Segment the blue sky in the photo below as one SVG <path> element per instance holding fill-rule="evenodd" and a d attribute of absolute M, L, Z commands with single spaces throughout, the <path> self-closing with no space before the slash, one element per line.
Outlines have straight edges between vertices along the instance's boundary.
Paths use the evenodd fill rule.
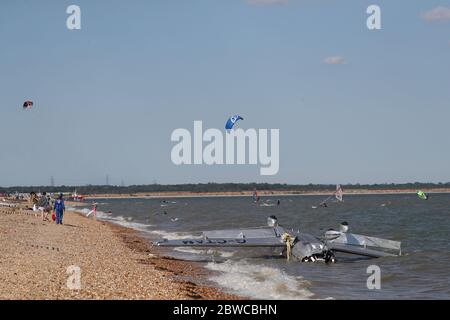
<path fill-rule="evenodd" d="M 49 184 L 51 175 L 57 184 L 103 184 L 107 174 L 111 184 L 120 184 L 122 179 L 128 184 L 208 182 L 244 182 L 321 183 L 450 182 L 450 147 L 448 128 L 450 111 L 450 1 L 405 1 L 260 0 L 46 1 L 24 1 L 2 0 L 0 7 L 0 186 Z M 241 128 L 280 128 L 280 172 L 274 176 L 259 176 L 259 166 L 175 166 L 170 159 L 172 131 L 178 127 L 192 130 L 193 120 L 202 120 L 206 128 L 222 128 L 227 118 L 240 113 L 245 119 L 241 124 Z M 369 31 L 366 26 L 366 7 L 377 3 L 381 8 L 382 30 Z M 66 8 L 72 4 L 81 6 L 82 30 L 68 30 Z M 22 111 L 21 105 L 28 98 L 36 103 L 32 110 Z"/>

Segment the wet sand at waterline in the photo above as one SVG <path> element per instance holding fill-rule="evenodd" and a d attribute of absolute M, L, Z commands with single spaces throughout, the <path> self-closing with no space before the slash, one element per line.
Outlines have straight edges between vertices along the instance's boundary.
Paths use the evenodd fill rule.
<path fill-rule="evenodd" d="M 22 209 L 0 208 L 0 299 L 235 299 L 239 297 L 223 293 L 217 289 L 193 280 L 207 277 L 207 271 L 195 264 L 166 257 L 156 248 L 152 248 L 145 239 L 139 237 L 136 231 L 106 222 L 92 220 L 73 212 L 67 212 L 64 217 L 64 225 L 57 225 L 52 222 L 45 222 L 31 211 Z M 68 289 L 68 279 L 75 279 L 71 266 L 80 267 L 81 290 Z"/>

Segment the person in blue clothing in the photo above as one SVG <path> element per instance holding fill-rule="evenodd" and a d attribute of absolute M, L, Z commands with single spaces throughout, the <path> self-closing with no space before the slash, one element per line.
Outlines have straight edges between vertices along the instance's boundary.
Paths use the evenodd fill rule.
<path fill-rule="evenodd" d="M 65 210 L 65 206 L 62 193 L 59 193 L 58 197 L 54 204 L 54 208 L 56 219 L 56 224 L 60 224 L 62 225 L 63 214 Z"/>

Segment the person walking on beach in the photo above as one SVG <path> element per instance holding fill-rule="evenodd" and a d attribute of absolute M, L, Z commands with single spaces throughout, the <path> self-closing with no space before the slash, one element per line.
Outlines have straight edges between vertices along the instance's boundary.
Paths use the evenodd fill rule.
<path fill-rule="evenodd" d="M 37 217 L 38 208 L 37 203 L 38 205 L 38 200 L 39 200 L 37 195 L 33 190 L 30 194 L 30 200 L 35 217 Z"/>
<path fill-rule="evenodd" d="M 43 192 L 43 193 L 39 199 L 38 202 L 38 209 L 41 213 L 42 220 L 45 221 L 50 221 L 48 217 L 48 213 L 50 212 L 51 208 L 49 204 L 49 202 L 45 192 Z"/>
<path fill-rule="evenodd" d="M 93 203 L 93 207 L 91 211 L 87 214 L 87 217 L 89 217 L 92 213 L 94 218 L 96 221 L 96 219 L 97 203 Z"/>
<path fill-rule="evenodd" d="M 54 204 L 54 209 L 56 217 L 56 224 L 62 224 L 63 215 L 65 210 L 65 206 L 62 193 L 60 193 L 59 192 L 58 197 Z"/>
<path fill-rule="evenodd" d="M 30 192 L 30 204 L 34 206 L 36 206 L 38 201 L 38 198 L 35 192 Z"/>

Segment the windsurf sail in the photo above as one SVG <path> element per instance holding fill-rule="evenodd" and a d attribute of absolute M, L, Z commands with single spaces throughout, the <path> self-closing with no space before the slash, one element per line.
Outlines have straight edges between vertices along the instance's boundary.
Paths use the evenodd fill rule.
<path fill-rule="evenodd" d="M 337 186 L 336 184 L 336 188 L 335 197 L 337 200 L 337 201 L 342 202 L 343 200 L 343 192 L 342 188 L 339 183 Z"/>
<path fill-rule="evenodd" d="M 426 200 L 428 199 L 428 195 L 423 192 L 424 191 L 418 190 L 417 191 L 417 196 L 422 200 Z"/>
<path fill-rule="evenodd" d="M 255 203 L 259 201 L 260 199 L 260 198 L 256 189 L 256 187 L 253 192 L 252 199 L 253 197 L 253 200 Z"/>
<path fill-rule="evenodd" d="M 341 184 L 337 184 L 336 187 L 336 191 L 331 195 L 324 200 L 318 205 L 321 207 L 326 207 L 328 206 L 327 203 L 328 202 L 334 198 L 339 202 L 343 202 L 343 191 L 341 186 L 339 185 Z M 315 208 L 317 208 L 316 206 Z"/>

